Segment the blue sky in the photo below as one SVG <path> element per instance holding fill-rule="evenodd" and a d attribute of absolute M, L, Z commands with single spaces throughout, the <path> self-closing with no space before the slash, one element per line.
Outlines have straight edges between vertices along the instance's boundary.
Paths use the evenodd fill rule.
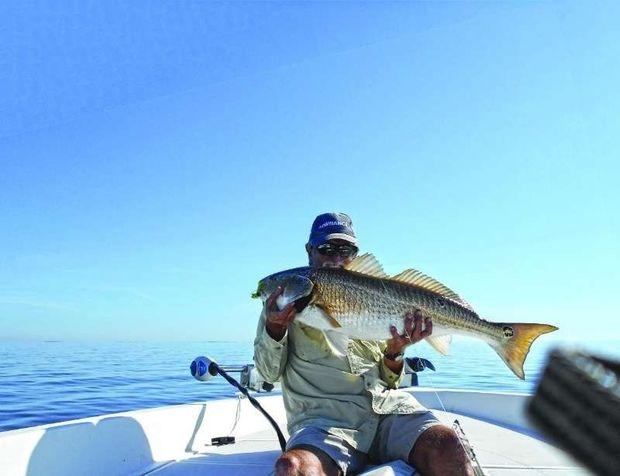
<path fill-rule="evenodd" d="M 306 262 L 303 246 L 315 214 L 335 209 L 351 214 L 364 251 L 372 251 L 390 274 L 414 266 L 454 288 L 490 320 L 552 323 L 560 326 L 559 339 L 617 339 L 619 256 L 618 132 L 620 128 L 620 41 L 616 26 L 618 4 L 574 2 L 310 3 L 107 2 L 93 5 L 38 2 L 0 7 L 2 18 L 10 18 L 0 36 L 0 339 L 251 340 L 261 305 L 248 297 L 262 276 Z"/>

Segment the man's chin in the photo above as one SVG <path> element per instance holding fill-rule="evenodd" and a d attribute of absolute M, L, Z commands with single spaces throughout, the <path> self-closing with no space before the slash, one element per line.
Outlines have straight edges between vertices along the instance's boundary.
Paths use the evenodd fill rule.
<path fill-rule="evenodd" d="M 345 264 L 339 264 L 328 262 L 324 262 L 321 267 L 334 268 L 339 268 L 343 266 Z"/>

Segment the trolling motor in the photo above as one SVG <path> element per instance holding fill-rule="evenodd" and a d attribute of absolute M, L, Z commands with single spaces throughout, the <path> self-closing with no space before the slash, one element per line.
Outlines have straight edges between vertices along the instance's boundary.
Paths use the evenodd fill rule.
<path fill-rule="evenodd" d="M 251 404 L 265 416 L 276 432 L 282 452 L 285 452 L 286 440 L 274 419 L 265 411 L 257 400 L 249 394 L 247 389 L 228 374 L 227 371 L 234 372 L 241 372 L 242 376 L 242 382 L 246 379 L 246 386 L 250 388 L 262 388 L 264 392 L 273 390 L 273 385 L 264 381 L 253 365 L 249 365 L 236 367 L 231 366 L 225 367 L 221 367 L 214 361 L 208 357 L 200 356 L 193 360 L 190 366 L 191 373 L 197 380 L 206 381 L 219 374 L 232 385 L 238 389 L 250 402 Z M 223 444 L 234 442 L 234 440 L 228 441 L 219 442 Z"/>
<path fill-rule="evenodd" d="M 405 361 L 405 373 L 411 375 L 411 379 L 410 386 L 418 386 L 418 377 L 417 373 L 421 372 L 427 368 L 434 371 L 436 370 L 433 364 L 429 360 L 419 357 L 408 357 L 404 359 Z"/>
<path fill-rule="evenodd" d="M 266 381 L 258 371 L 253 364 L 241 365 L 221 365 L 217 364 L 219 368 L 228 373 L 240 373 L 239 384 L 245 388 L 258 392 L 270 392 L 276 387 L 271 383 Z M 206 359 L 212 362 L 214 361 L 206 357 L 197 357 L 192 363 L 190 369 L 195 378 L 202 381 L 207 381 L 213 376 L 207 372 L 206 364 L 204 360 L 198 359 Z M 199 369 L 195 369 L 196 365 L 198 365 Z M 195 371 L 199 371 L 198 375 Z"/>

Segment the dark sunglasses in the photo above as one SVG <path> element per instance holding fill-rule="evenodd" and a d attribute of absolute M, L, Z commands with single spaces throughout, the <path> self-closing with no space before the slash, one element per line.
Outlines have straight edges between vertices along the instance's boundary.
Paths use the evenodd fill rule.
<path fill-rule="evenodd" d="M 323 255 L 332 256 L 338 255 L 346 257 L 350 257 L 356 255 L 359 249 L 353 245 L 347 244 L 336 245 L 329 243 L 325 243 L 316 247 L 316 248 L 319 253 Z"/>

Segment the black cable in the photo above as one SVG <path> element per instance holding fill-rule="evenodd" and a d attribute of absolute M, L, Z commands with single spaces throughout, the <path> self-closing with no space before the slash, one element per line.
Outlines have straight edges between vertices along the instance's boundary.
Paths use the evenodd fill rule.
<path fill-rule="evenodd" d="M 265 411 L 257 400 L 249 394 L 248 390 L 241 386 L 236 380 L 231 377 L 214 362 L 209 365 L 214 367 L 216 371 L 232 385 L 238 389 L 241 393 L 247 397 L 251 404 L 265 416 L 276 431 L 282 452 L 285 452 L 286 444 L 286 440 L 280 429 L 274 419 Z M 209 371 L 212 373 L 210 368 Z"/>

